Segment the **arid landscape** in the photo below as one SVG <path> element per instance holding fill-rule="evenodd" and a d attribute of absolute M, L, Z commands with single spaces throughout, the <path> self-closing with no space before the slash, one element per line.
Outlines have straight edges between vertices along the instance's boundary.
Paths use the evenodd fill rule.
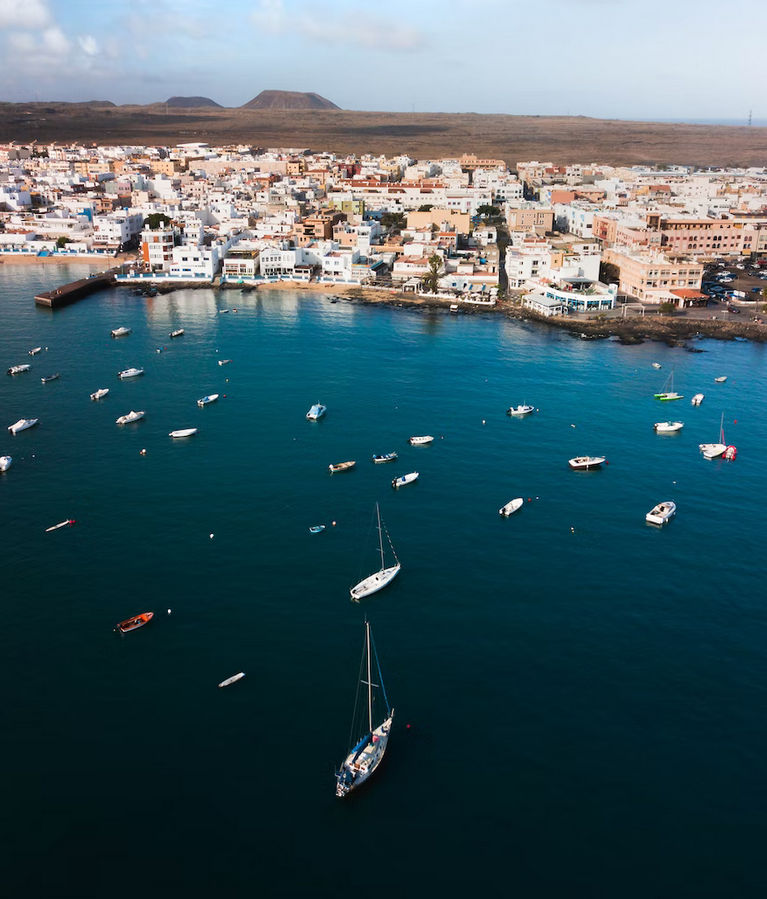
<path fill-rule="evenodd" d="M 689 164 L 701 166 L 764 166 L 767 162 L 767 128 L 635 122 L 586 118 L 464 114 L 363 112 L 340 110 L 251 109 L 243 108 L 172 108 L 159 103 L 148 106 L 54 103 L 0 103 L 0 140 L 23 142 L 82 141 L 103 144 L 115 143 L 168 144 L 203 140 L 212 144 L 245 143 L 263 147 L 295 147 L 331 150 L 335 152 L 408 153 L 416 157 L 447 156 L 468 152 L 506 160 L 511 165 L 520 160 L 539 159 L 557 162 L 601 162 L 611 164 Z"/>

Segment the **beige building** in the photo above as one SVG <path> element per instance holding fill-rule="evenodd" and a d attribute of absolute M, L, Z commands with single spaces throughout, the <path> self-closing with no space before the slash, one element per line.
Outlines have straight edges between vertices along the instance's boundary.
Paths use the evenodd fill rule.
<path fill-rule="evenodd" d="M 554 218 L 554 213 L 553 209 L 532 204 L 517 207 L 507 206 L 506 213 L 507 226 L 510 231 L 518 231 L 542 235 L 553 230 Z"/>
<path fill-rule="evenodd" d="M 471 227 L 471 218 L 469 214 L 442 208 L 434 208 L 428 211 L 415 211 L 407 213 L 407 229 L 416 231 L 436 225 L 440 229 L 445 222 L 450 229 L 462 234 L 469 234 Z"/>
<path fill-rule="evenodd" d="M 635 251 L 624 247 L 606 248 L 602 255 L 603 262 L 615 265 L 619 272 L 619 291 L 647 303 L 656 303 L 673 302 L 679 305 L 701 298 L 700 289 L 703 272 L 703 265 L 688 259 L 671 260 L 661 253 L 648 251 Z"/>

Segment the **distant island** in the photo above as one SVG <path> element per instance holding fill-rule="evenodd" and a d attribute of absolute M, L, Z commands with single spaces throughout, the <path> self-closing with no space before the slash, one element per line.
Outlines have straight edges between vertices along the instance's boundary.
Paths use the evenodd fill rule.
<path fill-rule="evenodd" d="M 243 109 L 327 110 L 338 110 L 341 108 L 315 92 L 299 92 L 275 90 L 263 90 L 254 98 L 242 105 Z"/>

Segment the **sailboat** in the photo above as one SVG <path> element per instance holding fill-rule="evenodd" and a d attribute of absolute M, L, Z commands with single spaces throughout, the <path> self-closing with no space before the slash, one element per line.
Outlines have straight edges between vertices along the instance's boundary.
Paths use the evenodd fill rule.
<path fill-rule="evenodd" d="M 725 454 L 728 448 L 724 441 L 723 422 L 723 412 L 722 414 L 720 424 L 720 443 L 699 444 L 699 448 L 705 458 L 711 460 L 720 457 Z"/>
<path fill-rule="evenodd" d="M 353 601 L 358 601 L 363 598 L 381 590 L 390 583 L 399 572 L 401 567 L 395 552 L 387 531 L 387 538 L 396 564 L 387 568 L 385 564 L 383 544 L 383 531 L 378 502 L 376 503 L 377 523 L 381 564 L 380 569 L 367 577 L 350 589 L 350 594 Z"/>
<path fill-rule="evenodd" d="M 674 382 L 674 372 L 672 370 L 663 387 L 663 391 L 659 393 L 654 394 L 654 398 L 663 401 L 679 400 L 683 398 L 683 396 L 673 390 Z"/>
<path fill-rule="evenodd" d="M 365 634 L 359 679 L 349 742 L 350 750 L 336 774 L 336 796 L 342 798 L 366 781 L 378 767 L 385 753 L 393 721 L 394 711 L 389 705 L 374 643 L 372 639 L 369 622 L 365 619 Z M 367 714 L 359 707 L 363 692 L 366 698 Z M 383 709 L 374 711 L 374 699 L 383 701 Z M 377 677 L 377 683 L 372 682 L 374 672 Z M 384 719 L 375 727 L 374 721 Z"/>

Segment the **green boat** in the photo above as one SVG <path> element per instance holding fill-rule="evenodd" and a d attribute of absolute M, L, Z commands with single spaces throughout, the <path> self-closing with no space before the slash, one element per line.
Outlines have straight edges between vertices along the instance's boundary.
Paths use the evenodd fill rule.
<path fill-rule="evenodd" d="M 654 394 L 654 398 L 661 401 L 667 401 L 680 400 L 684 396 L 672 390 L 674 385 L 673 380 L 674 375 L 672 371 L 664 384 L 662 392 Z"/>

